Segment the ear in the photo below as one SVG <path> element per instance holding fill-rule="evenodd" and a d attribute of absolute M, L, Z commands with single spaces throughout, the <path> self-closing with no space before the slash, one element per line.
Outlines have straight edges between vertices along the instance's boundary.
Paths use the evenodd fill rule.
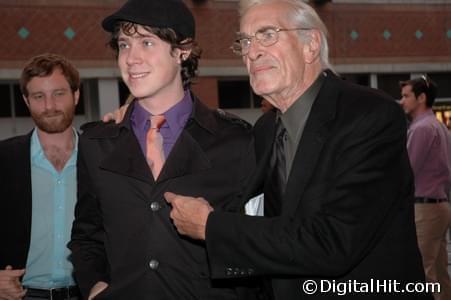
<path fill-rule="evenodd" d="M 305 61 L 307 64 L 311 64 L 318 60 L 319 58 L 320 51 L 321 45 L 321 36 L 319 31 L 314 29 L 310 30 L 307 34 L 309 35 L 309 39 L 304 45 L 304 57 Z"/>
<path fill-rule="evenodd" d="M 22 97 L 27 107 L 29 108 L 29 101 L 26 96 L 22 94 Z"/>
<path fill-rule="evenodd" d="M 74 93 L 74 99 L 75 105 L 77 105 L 79 101 L 80 91 L 78 88 Z"/>
<path fill-rule="evenodd" d="M 191 53 L 191 49 L 179 49 L 179 51 L 177 55 L 178 61 L 179 65 L 180 64 L 184 61 L 188 59 Z"/>
<path fill-rule="evenodd" d="M 426 105 L 426 97 L 425 93 L 421 93 L 417 98 L 418 103 L 420 103 Z"/>

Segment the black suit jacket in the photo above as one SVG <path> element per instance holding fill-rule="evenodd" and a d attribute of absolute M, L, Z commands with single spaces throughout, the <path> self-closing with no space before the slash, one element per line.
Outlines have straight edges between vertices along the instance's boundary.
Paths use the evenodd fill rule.
<path fill-rule="evenodd" d="M 0 248 L 0 269 L 4 269 L 7 265 L 11 265 L 15 269 L 25 268 L 30 244 L 32 199 L 31 184 L 30 149 L 31 133 L 26 135 L 14 137 L 0 142 L 0 163 L 1 167 L 0 176 L 0 236 L 2 240 Z"/>
<path fill-rule="evenodd" d="M 107 281 L 110 286 L 95 299 L 236 299 L 237 295 L 232 282 L 210 281 L 204 244 L 181 236 L 177 232 L 169 217 L 170 208 L 163 197 L 164 192 L 169 191 L 184 195 L 207 198 L 215 209 L 238 211 L 248 172 L 254 168 L 255 162 L 250 126 L 245 126 L 243 121 L 209 109 L 195 99 L 192 114 L 166 161 L 158 180 L 154 181 L 144 155 L 132 130 L 130 122 L 131 105 L 122 124 L 98 124 L 86 131 L 80 138 L 78 164 L 79 178 L 78 200 L 70 247 L 72 251 L 76 277 L 83 295 L 87 296 L 91 287 L 99 280 Z"/>
<path fill-rule="evenodd" d="M 327 71 L 327 77 L 313 105 L 296 153 L 283 198 L 281 215 L 272 218 L 240 216 L 235 214 L 216 212 L 211 213 L 207 222 L 206 243 L 213 278 L 234 278 L 251 275 L 268 276 L 271 280 L 275 299 L 328 299 L 338 293 L 316 293 L 309 295 L 301 290 L 305 280 L 315 280 L 320 288 L 321 280 L 334 280 L 338 283 L 353 280 L 369 284 L 371 279 L 389 279 L 401 282 L 424 282 L 424 276 L 416 239 L 413 206 L 413 179 L 406 151 L 406 132 L 405 117 L 398 104 L 377 91 L 347 83 Z M 254 182 L 250 185 L 249 196 L 261 191 L 265 180 L 274 137 L 275 113 L 270 112 L 263 116 L 255 125 L 255 132 L 258 169 Z M 346 294 L 345 299 L 423 299 L 424 295 L 387 293 Z M 327 283 L 323 282 L 323 291 L 327 291 Z"/>

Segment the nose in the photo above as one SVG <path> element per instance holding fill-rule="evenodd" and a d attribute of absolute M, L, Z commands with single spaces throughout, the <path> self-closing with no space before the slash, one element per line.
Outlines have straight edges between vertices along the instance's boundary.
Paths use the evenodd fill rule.
<path fill-rule="evenodd" d="M 50 95 L 50 96 L 45 97 L 44 103 L 45 105 L 46 110 L 50 110 L 54 109 L 55 105 L 55 101 L 54 97 Z"/>
<path fill-rule="evenodd" d="M 138 47 L 134 46 L 135 45 L 130 45 L 128 50 L 127 53 L 126 63 L 129 65 L 132 65 L 140 62 L 141 60 L 141 55 L 139 50 Z"/>
<path fill-rule="evenodd" d="M 254 38 L 251 42 L 249 46 L 248 52 L 246 56 L 251 60 L 255 60 L 262 56 L 263 54 L 263 46 L 261 46 L 259 42 Z"/>

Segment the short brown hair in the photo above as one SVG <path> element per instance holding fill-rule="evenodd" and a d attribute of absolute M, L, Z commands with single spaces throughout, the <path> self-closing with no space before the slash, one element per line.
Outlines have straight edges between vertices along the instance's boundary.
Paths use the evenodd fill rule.
<path fill-rule="evenodd" d="M 64 76 L 68 82 L 73 93 L 80 89 L 80 80 L 79 73 L 75 66 L 69 62 L 66 58 L 60 55 L 56 54 L 49 53 L 45 53 L 34 57 L 29 60 L 24 67 L 21 74 L 20 82 L 20 86 L 22 94 L 26 97 L 28 97 L 27 84 L 35 77 L 43 77 L 51 75 L 56 68 L 59 68 Z"/>
<path fill-rule="evenodd" d="M 399 82 L 400 87 L 402 88 L 408 85 L 412 87 L 412 91 L 414 94 L 417 98 L 420 94 L 424 93 L 426 97 L 426 103 L 427 107 L 432 107 L 435 101 L 437 93 L 437 84 L 431 79 L 426 75 L 422 75 L 421 77 L 409 80 Z"/>

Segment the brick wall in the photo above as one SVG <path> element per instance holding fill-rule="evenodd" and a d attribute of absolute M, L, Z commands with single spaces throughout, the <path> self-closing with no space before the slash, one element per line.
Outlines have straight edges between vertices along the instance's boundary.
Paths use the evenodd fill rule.
<path fill-rule="evenodd" d="M 330 31 L 331 54 L 333 61 L 338 63 L 381 62 L 451 61 L 451 6 L 446 4 L 428 5 L 355 5 L 330 3 L 318 9 Z M 114 57 L 105 44 L 109 37 L 100 27 L 101 20 L 119 6 L 124 1 L 114 0 L 44 0 L 38 1 L 14 0 L 0 0 L 0 56 L 0 67 L 20 67 L 23 61 L 36 54 L 48 51 L 61 53 L 85 66 L 99 67 L 106 66 L 114 66 Z M 238 15 L 236 11 L 237 4 L 233 2 L 224 3 L 209 1 L 205 5 L 197 6 L 189 2 L 197 22 L 197 39 L 204 50 L 203 59 L 214 65 L 216 61 L 231 61 L 239 63 L 229 49 L 231 42 L 238 27 Z"/>

